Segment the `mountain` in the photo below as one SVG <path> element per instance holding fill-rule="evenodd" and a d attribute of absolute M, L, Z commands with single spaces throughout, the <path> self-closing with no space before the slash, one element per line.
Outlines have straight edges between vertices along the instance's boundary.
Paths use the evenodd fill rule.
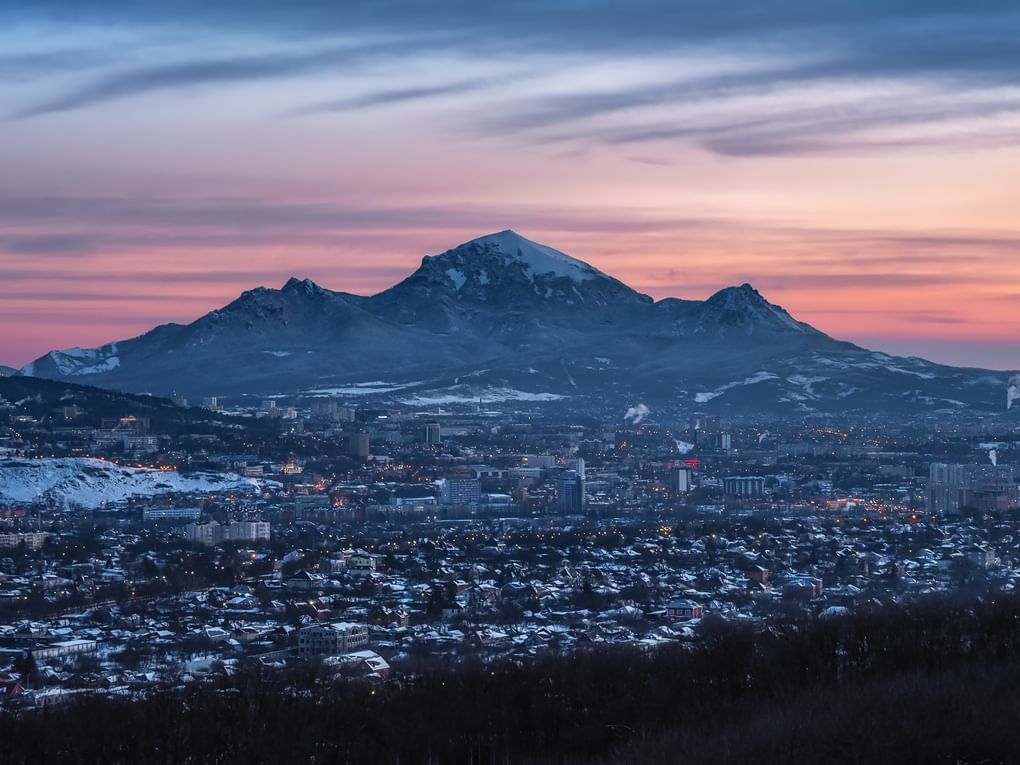
<path fill-rule="evenodd" d="M 587 409 L 596 403 L 614 406 L 642 401 L 659 407 L 772 414 L 847 411 L 895 413 L 1005 411 L 1009 374 L 949 367 L 914 358 L 893 357 L 833 339 L 774 305 L 748 284 L 723 289 L 703 301 L 668 298 L 657 302 L 582 261 L 507 230 L 473 240 L 422 261 L 421 266 L 403 281 L 371 297 L 328 290 L 308 280 L 291 279 L 280 289 L 257 288 L 243 293 L 237 300 L 186 325 L 168 324 L 132 339 L 95 348 L 52 351 L 23 368 L 19 374 L 136 391 L 195 395 L 335 395 L 347 398 L 384 399 L 415 406 L 484 401 L 556 402 L 561 406 Z"/>
<path fill-rule="evenodd" d="M 0 365 L 0 377 L 8 377 L 13 375 L 17 373 L 17 369 L 2 365 Z"/>

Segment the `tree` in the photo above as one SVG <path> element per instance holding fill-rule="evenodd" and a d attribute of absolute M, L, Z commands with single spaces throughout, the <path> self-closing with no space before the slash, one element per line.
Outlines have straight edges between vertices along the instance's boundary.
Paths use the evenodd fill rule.
<path fill-rule="evenodd" d="M 14 670 L 21 676 L 21 685 L 27 688 L 38 673 L 38 667 L 32 651 L 27 651 L 14 660 Z"/>

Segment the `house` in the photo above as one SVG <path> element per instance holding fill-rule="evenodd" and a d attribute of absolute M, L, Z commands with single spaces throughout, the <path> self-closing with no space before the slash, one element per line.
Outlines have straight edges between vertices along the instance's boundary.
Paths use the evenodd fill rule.
<path fill-rule="evenodd" d="M 385 680 L 390 674 L 391 668 L 387 661 L 374 651 L 370 650 L 362 650 L 347 653 L 327 659 L 324 663 L 336 669 L 337 674 L 359 677 L 372 677 Z"/>
<path fill-rule="evenodd" d="M 321 589 L 323 585 L 324 579 L 322 575 L 309 572 L 305 570 L 301 570 L 286 580 L 285 585 L 289 590 L 300 591 L 309 591 L 315 589 Z"/>
<path fill-rule="evenodd" d="M 821 596 L 823 589 L 822 582 L 820 579 L 809 577 L 796 577 L 787 581 L 783 587 L 783 598 L 791 600 L 809 600 Z"/>
<path fill-rule="evenodd" d="M 16 675 L 11 675 L 0 675 L 0 706 L 13 702 L 24 694 L 25 690 Z"/>
<path fill-rule="evenodd" d="M 666 607 L 666 614 L 668 618 L 686 621 L 686 620 L 699 619 L 703 616 L 703 606 L 685 598 L 678 598 L 669 602 Z"/>

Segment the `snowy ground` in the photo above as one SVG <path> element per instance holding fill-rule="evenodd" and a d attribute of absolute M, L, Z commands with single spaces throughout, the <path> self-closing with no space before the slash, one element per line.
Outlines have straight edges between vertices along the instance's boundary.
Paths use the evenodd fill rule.
<path fill-rule="evenodd" d="M 88 458 L 64 458 L 30 459 L 3 457 L 0 461 L 0 504 L 49 502 L 93 508 L 122 501 L 134 496 L 153 496 L 171 493 L 242 491 L 260 490 L 267 482 L 231 474 L 198 473 L 184 476 L 174 471 L 122 467 L 107 461 Z"/>

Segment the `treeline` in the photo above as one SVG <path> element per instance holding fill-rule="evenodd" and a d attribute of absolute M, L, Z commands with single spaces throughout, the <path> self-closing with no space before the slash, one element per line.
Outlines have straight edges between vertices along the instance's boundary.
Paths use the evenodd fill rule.
<path fill-rule="evenodd" d="M 594 650 L 538 659 L 525 664 L 475 665 L 429 670 L 381 685 L 360 682 L 322 683 L 312 675 L 246 672 L 216 683 L 157 693 L 143 700 L 93 696 L 55 707 L 0 715 L 0 763 L 326 763 L 764 763 L 967 763 L 1020 761 L 1020 693 L 1020 597 L 965 603 L 935 598 L 909 605 L 877 608 L 833 620 L 790 622 L 760 634 L 719 622 L 706 624 L 703 640 L 691 646 L 673 645 L 648 653 L 628 649 Z"/>

